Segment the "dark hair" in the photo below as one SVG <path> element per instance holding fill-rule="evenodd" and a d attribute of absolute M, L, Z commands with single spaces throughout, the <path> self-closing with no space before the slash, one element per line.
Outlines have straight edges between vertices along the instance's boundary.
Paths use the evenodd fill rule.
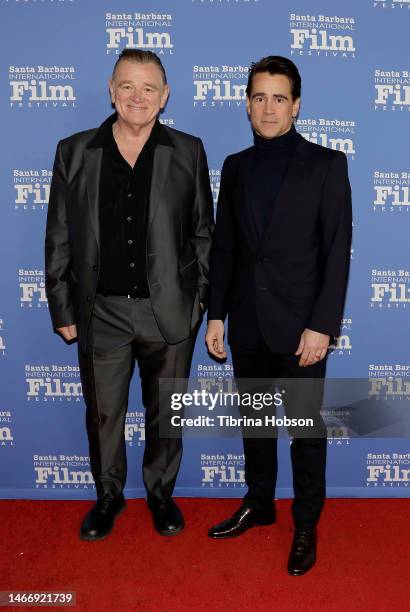
<path fill-rule="evenodd" d="M 119 63 L 124 60 L 131 61 L 143 64 L 152 63 L 156 64 L 159 69 L 161 73 L 164 85 L 168 84 L 165 70 L 162 63 L 160 59 L 154 52 L 146 50 L 135 49 L 131 49 L 125 48 L 121 52 L 114 66 L 112 75 L 114 79 L 115 72 L 117 68 Z"/>
<path fill-rule="evenodd" d="M 279 74 L 285 75 L 289 80 L 291 84 L 291 92 L 293 100 L 300 98 L 301 94 L 301 78 L 298 70 L 295 64 L 288 58 L 280 56 L 267 56 L 251 64 L 248 76 L 248 81 L 246 91 L 247 96 L 250 97 L 252 86 L 252 82 L 255 74 L 267 72 L 272 75 Z"/>

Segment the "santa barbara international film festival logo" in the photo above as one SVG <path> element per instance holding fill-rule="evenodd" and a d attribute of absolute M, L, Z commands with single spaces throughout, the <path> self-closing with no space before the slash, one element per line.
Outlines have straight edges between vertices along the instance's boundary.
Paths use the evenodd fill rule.
<path fill-rule="evenodd" d="M 144 413 L 140 411 L 130 411 L 132 412 L 127 412 L 126 416 L 124 432 L 125 441 L 128 446 L 141 446 L 145 439 L 145 422 Z"/>
<path fill-rule="evenodd" d="M 26 396 L 27 402 L 80 402 L 82 399 L 82 389 L 80 377 L 79 367 L 74 365 L 66 365 L 58 364 L 42 365 L 26 364 L 24 369 L 26 384 Z"/>
<path fill-rule="evenodd" d="M 374 106 L 374 111 L 410 111 L 410 70 L 387 70 L 375 69 L 374 74 L 374 85 L 375 89 Z"/>
<path fill-rule="evenodd" d="M 291 43 L 290 46 L 292 56 L 321 56 L 347 58 L 355 58 L 355 51 L 356 51 L 354 39 L 355 29 L 355 18 L 351 17 L 341 16 L 309 15 L 311 14 L 302 15 L 291 13 L 289 14 Z"/>
<path fill-rule="evenodd" d="M 1 316 L 0 319 L 0 356 L 5 356 L 6 354 L 6 349 L 5 330 L 5 324 L 4 320 Z"/>
<path fill-rule="evenodd" d="M 75 89 L 76 69 L 72 66 L 60 66 L 52 65 L 48 66 L 40 65 L 34 66 L 30 65 L 22 66 L 9 65 L 9 72 L 10 98 L 10 107 L 14 109 L 29 108 L 75 108 L 77 100 Z"/>
<path fill-rule="evenodd" d="M 371 308 L 405 309 L 410 301 L 410 271 L 403 269 L 387 269 L 385 270 L 371 269 L 371 293 L 370 304 Z"/>
<path fill-rule="evenodd" d="M 298 131 L 304 138 L 310 142 L 324 146 L 331 149 L 341 151 L 347 155 L 349 159 L 354 160 L 356 151 L 354 140 L 356 136 L 357 122 L 351 119 L 343 119 L 316 117 L 301 118 L 296 121 L 296 127 Z"/>
<path fill-rule="evenodd" d="M 409 487 L 410 483 L 410 453 L 390 452 L 388 453 L 368 452 L 366 459 L 367 474 L 366 483 L 368 487 Z"/>
<path fill-rule="evenodd" d="M 220 187 L 221 173 L 220 169 L 209 168 L 209 175 L 214 206 L 214 210 L 216 208 L 219 196 Z"/>
<path fill-rule="evenodd" d="M 0 448 L 3 447 L 14 446 L 14 438 L 12 428 L 12 415 L 10 410 L 4 410 L 0 409 Z"/>
<path fill-rule="evenodd" d="M 369 388 L 368 395 L 369 399 L 383 400 L 410 401 L 410 364 L 395 364 L 389 363 L 387 364 L 369 364 L 369 370 L 368 374 L 369 380 Z"/>
<path fill-rule="evenodd" d="M 218 65 L 203 66 L 193 65 L 193 85 L 194 89 L 193 102 L 193 106 L 197 108 L 210 107 L 241 107 L 245 103 L 246 97 L 246 90 L 249 68 L 248 66 L 236 65 L 238 66 Z"/>
<path fill-rule="evenodd" d="M 120 12 L 105 12 L 105 22 L 107 38 L 106 41 L 106 51 L 107 55 L 118 55 L 124 48 L 148 50 L 153 51 L 158 55 L 172 55 L 174 51 L 173 41 L 171 35 L 173 23 L 173 16 L 169 14 L 158 13 Z"/>
<path fill-rule="evenodd" d="M 44 210 L 48 205 L 52 175 L 52 170 L 46 169 L 12 169 L 14 193 L 14 204 L 15 210 Z"/>
<path fill-rule="evenodd" d="M 202 477 L 201 479 L 202 487 L 209 488 L 242 488 L 245 486 L 244 471 L 244 454 L 208 454 L 202 453 L 200 457 L 200 462 Z"/>
<path fill-rule="evenodd" d="M 89 456 L 57 454 L 46 455 L 34 454 L 33 459 L 34 482 L 37 489 L 72 489 L 91 490 L 95 489 L 94 481 L 90 469 Z"/>
<path fill-rule="evenodd" d="M 352 330 L 352 318 L 348 317 L 343 318 L 340 329 L 340 335 L 336 338 L 334 343 L 328 347 L 333 355 L 338 356 L 344 356 L 351 355 L 352 351 L 352 342 L 351 338 Z"/>
<path fill-rule="evenodd" d="M 404 171 L 385 171 L 375 170 L 373 174 L 373 185 L 374 189 L 373 200 L 373 211 L 385 213 L 386 212 L 409 212 L 410 208 L 410 172 Z"/>
<path fill-rule="evenodd" d="M 45 275 L 43 270 L 39 269 L 30 269 L 20 268 L 18 271 L 18 280 L 20 291 L 19 299 L 21 308 L 48 308 L 48 303 L 45 288 Z"/>

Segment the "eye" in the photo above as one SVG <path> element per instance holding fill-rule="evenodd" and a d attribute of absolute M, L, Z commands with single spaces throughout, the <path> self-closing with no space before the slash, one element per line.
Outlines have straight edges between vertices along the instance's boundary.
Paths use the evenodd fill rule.
<path fill-rule="evenodd" d="M 257 96 L 255 99 L 256 102 L 261 103 L 263 100 L 264 99 L 260 96 Z"/>

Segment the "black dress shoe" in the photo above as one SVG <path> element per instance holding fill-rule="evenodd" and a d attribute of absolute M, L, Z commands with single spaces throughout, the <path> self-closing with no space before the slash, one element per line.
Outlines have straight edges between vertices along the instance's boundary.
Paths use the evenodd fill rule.
<path fill-rule="evenodd" d="M 122 493 L 116 497 L 106 494 L 98 499 L 93 508 L 87 514 L 84 519 L 80 529 L 80 538 L 84 540 L 91 541 L 99 540 L 107 536 L 111 531 L 114 525 L 115 518 L 125 507 L 125 500 Z"/>
<path fill-rule="evenodd" d="M 276 519 L 274 510 L 258 510 L 245 505 L 243 505 L 238 511 L 234 513 L 232 517 L 211 528 L 208 533 L 209 537 L 217 539 L 229 538 L 238 536 L 242 534 L 250 528 L 257 526 L 270 525 L 274 523 Z"/>
<path fill-rule="evenodd" d="M 164 535 L 175 535 L 181 531 L 185 525 L 183 516 L 180 510 L 172 498 L 160 499 L 148 497 L 147 503 L 152 514 L 154 527 L 159 534 Z"/>
<path fill-rule="evenodd" d="M 295 529 L 294 536 L 288 562 L 288 570 L 290 574 L 296 576 L 305 574 L 316 562 L 316 528 L 310 529 Z"/>

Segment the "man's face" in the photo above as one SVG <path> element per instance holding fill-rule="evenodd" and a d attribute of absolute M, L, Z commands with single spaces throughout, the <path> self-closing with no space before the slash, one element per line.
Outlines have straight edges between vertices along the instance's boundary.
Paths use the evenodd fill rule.
<path fill-rule="evenodd" d="M 113 79 L 109 83 L 111 99 L 122 121 L 134 127 L 142 127 L 153 125 L 158 114 L 165 105 L 169 94 L 169 87 L 163 83 L 161 71 L 155 63 L 139 63 L 127 60 L 121 60 L 118 65 Z"/>
<path fill-rule="evenodd" d="M 252 83 L 252 90 L 249 97 L 246 101 L 248 114 L 254 130 L 259 136 L 269 139 L 278 137 L 287 132 L 291 127 L 293 120 L 293 116 L 297 115 L 300 103 L 300 99 L 293 100 L 291 92 L 291 82 L 285 75 L 279 74 L 272 75 L 267 72 L 255 74 Z"/>

